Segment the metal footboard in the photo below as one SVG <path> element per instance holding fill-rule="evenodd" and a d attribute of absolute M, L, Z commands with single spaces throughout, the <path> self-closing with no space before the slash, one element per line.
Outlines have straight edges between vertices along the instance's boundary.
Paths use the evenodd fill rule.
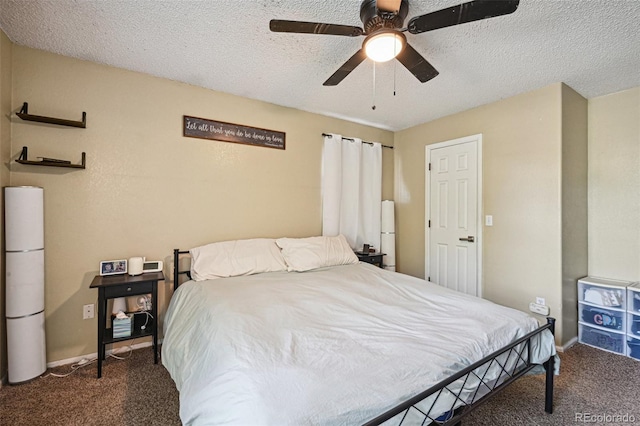
<path fill-rule="evenodd" d="M 555 328 L 555 318 L 548 317 L 546 324 L 499 350 L 478 361 L 457 373 L 364 424 L 366 426 L 378 425 L 397 416 L 399 421 L 393 424 L 403 425 L 410 418 L 413 424 L 417 418 L 422 419 L 423 425 L 432 423 L 438 425 L 458 425 L 463 418 L 494 395 L 535 367 L 531 360 L 531 340 L 545 330 L 549 329 L 553 335 Z M 545 411 L 551 415 L 553 408 L 554 357 L 553 356 L 543 364 L 546 371 L 545 400 Z M 470 399 L 460 396 L 465 390 L 466 384 L 475 380 L 479 382 Z M 491 380 L 487 378 L 487 373 L 492 369 L 499 369 L 498 378 Z M 443 403 L 447 405 L 448 410 L 439 409 L 432 411 L 437 406 L 442 407 Z M 461 381 L 462 385 L 457 390 L 453 385 Z M 513 366 L 508 366 L 509 360 L 513 361 Z"/>

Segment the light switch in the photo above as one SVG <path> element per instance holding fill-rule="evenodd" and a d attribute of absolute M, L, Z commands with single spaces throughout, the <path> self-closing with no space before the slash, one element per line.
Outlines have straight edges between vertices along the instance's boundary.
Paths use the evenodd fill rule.
<path fill-rule="evenodd" d="M 492 215 L 486 215 L 485 218 L 485 225 L 488 226 L 493 226 L 493 219 Z"/>

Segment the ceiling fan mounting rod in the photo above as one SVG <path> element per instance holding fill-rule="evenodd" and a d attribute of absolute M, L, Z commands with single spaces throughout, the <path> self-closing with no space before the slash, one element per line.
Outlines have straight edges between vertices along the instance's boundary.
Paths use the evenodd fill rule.
<path fill-rule="evenodd" d="M 402 0 L 398 11 L 386 11 L 378 9 L 377 4 L 377 0 L 363 0 L 360 7 L 360 18 L 364 26 L 364 34 L 370 34 L 381 28 L 387 28 L 396 29 L 402 27 L 408 14 L 409 6 L 407 0 Z"/>

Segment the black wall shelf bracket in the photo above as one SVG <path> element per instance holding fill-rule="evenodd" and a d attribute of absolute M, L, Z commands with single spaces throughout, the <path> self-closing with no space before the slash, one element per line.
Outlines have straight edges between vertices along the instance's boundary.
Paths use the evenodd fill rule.
<path fill-rule="evenodd" d="M 16 162 L 27 165 L 49 166 L 54 167 L 85 169 L 86 163 L 86 153 L 82 151 L 82 157 L 81 164 L 71 164 L 69 161 L 46 158 L 41 158 L 43 159 L 39 161 L 27 160 L 27 148 L 28 147 L 24 146 L 20 155 Z"/>
<path fill-rule="evenodd" d="M 20 112 L 17 113 L 17 116 L 24 120 L 65 126 L 81 128 L 86 128 L 86 112 L 82 112 L 82 121 L 77 121 L 34 115 L 28 113 L 28 103 L 24 102 Z"/>

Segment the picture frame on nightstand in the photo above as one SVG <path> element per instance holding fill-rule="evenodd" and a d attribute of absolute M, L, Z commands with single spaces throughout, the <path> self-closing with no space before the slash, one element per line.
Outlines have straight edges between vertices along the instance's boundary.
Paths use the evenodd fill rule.
<path fill-rule="evenodd" d="M 125 274 L 128 272 L 127 267 L 127 260 L 123 259 L 121 260 L 117 260 L 101 261 L 99 267 L 100 275 L 103 276 L 116 275 L 121 274 Z"/>

